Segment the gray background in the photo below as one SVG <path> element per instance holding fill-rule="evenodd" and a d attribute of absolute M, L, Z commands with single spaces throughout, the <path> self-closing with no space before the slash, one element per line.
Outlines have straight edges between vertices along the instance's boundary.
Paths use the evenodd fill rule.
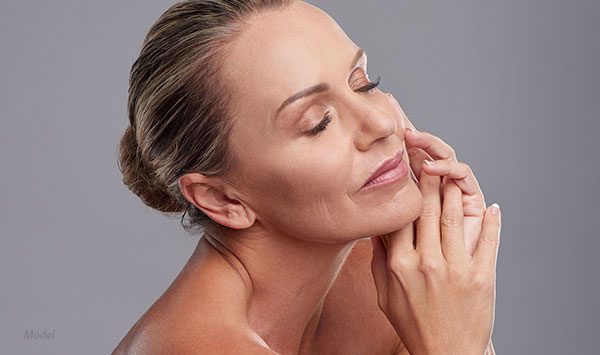
<path fill-rule="evenodd" d="M 498 354 L 581 354 L 598 352 L 600 305 L 598 294 L 600 237 L 598 231 L 600 123 L 600 2 L 579 0 L 429 1 L 327 1 L 309 1 L 331 14 L 354 41 L 368 51 L 370 77 L 382 76 L 382 89 L 391 91 L 418 128 L 436 133 L 456 149 L 459 159 L 471 165 L 490 204 L 499 201 L 503 212 L 503 231 L 498 263 L 496 319 L 493 338 Z M 173 1 L 1 1 L 0 6 L 0 165 L 2 170 L 0 208 L 0 346 L 5 354 L 100 354 L 110 352 L 135 321 L 169 285 L 191 253 L 197 240 L 185 236 L 176 219 L 170 219 L 145 207 L 121 182 L 116 162 L 118 141 L 127 124 L 126 109 L 128 74 L 147 29 Z M 55 340 L 24 340 L 25 330 L 55 330 Z"/>

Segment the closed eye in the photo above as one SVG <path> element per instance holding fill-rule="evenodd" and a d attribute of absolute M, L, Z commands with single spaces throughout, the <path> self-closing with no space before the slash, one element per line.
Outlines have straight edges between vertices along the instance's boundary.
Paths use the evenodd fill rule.
<path fill-rule="evenodd" d="M 377 87 L 380 83 L 380 77 L 376 77 L 378 78 L 374 81 L 370 82 L 366 85 L 356 90 L 357 91 L 364 92 L 368 92 Z"/>
<path fill-rule="evenodd" d="M 321 132 L 326 130 L 329 123 L 331 122 L 332 118 L 329 111 L 327 111 L 324 117 L 321 122 L 311 129 L 306 132 L 307 135 L 312 136 L 316 135 Z M 380 84 L 380 77 L 377 77 L 377 79 L 358 89 L 355 90 L 361 92 L 370 92 Z"/>

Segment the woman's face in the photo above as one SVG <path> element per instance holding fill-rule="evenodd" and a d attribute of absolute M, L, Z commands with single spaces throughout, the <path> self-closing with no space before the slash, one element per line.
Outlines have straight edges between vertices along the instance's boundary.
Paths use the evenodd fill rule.
<path fill-rule="evenodd" d="M 224 66 L 226 80 L 233 90 L 234 128 L 232 134 L 233 151 L 241 163 L 232 178 L 236 189 L 264 228 L 303 239 L 334 243 L 391 232 L 418 218 L 421 207 L 421 193 L 408 174 L 402 181 L 366 190 L 360 190 L 364 183 L 383 161 L 403 150 L 403 159 L 409 164 L 404 142 L 405 115 L 391 98 L 377 88 L 368 92 L 358 91 L 369 83 L 366 56 L 357 56 L 360 48 L 351 41 L 333 19 L 321 10 L 305 2 L 298 2 L 283 10 L 264 12 L 250 19 L 248 26 L 233 44 Z M 294 101 L 277 111 L 289 97 L 319 83 L 322 90 Z M 324 131 L 307 132 L 319 125 L 326 115 L 331 118 Z"/>

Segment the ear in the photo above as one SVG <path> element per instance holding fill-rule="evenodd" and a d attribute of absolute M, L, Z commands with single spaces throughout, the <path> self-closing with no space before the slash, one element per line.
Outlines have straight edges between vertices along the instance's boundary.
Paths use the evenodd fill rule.
<path fill-rule="evenodd" d="M 224 226 L 234 229 L 244 229 L 253 225 L 256 218 L 254 211 L 247 206 L 233 195 L 229 190 L 229 186 L 216 177 L 207 177 L 198 173 L 189 173 L 179 178 L 178 182 L 180 190 L 187 201 L 193 204 L 202 211 L 214 221 Z"/>

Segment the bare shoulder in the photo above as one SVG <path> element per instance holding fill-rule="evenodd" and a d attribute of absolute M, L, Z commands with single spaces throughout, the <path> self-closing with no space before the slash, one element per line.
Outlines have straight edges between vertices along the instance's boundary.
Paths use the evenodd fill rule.
<path fill-rule="evenodd" d="M 197 262 L 188 262 L 170 286 L 151 306 L 132 327 L 111 354 L 194 354 L 198 353 L 223 354 L 239 353 L 260 354 L 276 354 L 257 334 L 247 327 L 243 315 L 243 297 L 241 297 L 239 287 L 223 281 L 231 278 L 221 274 L 223 268 L 205 258 Z"/>
<path fill-rule="evenodd" d="M 230 354 L 237 353 L 260 354 L 277 354 L 255 333 L 247 327 L 236 317 L 228 314 L 227 309 L 215 306 L 207 297 L 200 295 L 189 297 L 180 296 L 180 293 L 194 292 L 184 288 L 180 290 L 170 287 L 148 310 L 133 326 L 113 351 L 112 355 L 133 354 Z"/>
<path fill-rule="evenodd" d="M 125 339 L 113 350 L 112 355 L 149 354 L 235 354 L 239 353 L 260 355 L 279 354 L 267 346 L 263 341 L 243 328 L 230 324 L 211 324 L 202 329 L 195 329 L 182 332 L 181 328 L 174 330 L 167 329 L 163 332 L 131 334 L 129 339 Z"/>
<path fill-rule="evenodd" d="M 387 318 L 377 305 L 377 293 L 371 270 L 372 246 L 370 239 L 358 240 L 348 256 L 334 284 L 327 297 L 324 307 L 321 327 L 323 331 L 323 343 L 319 344 L 319 348 L 323 349 L 323 353 L 336 354 L 378 354 L 387 355 L 399 353 L 404 347 L 399 337 Z"/>
<path fill-rule="evenodd" d="M 206 353 L 222 354 L 237 353 L 260 354 L 276 354 L 240 317 L 244 312 L 236 300 L 243 299 L 239 294 L 239 289 L 232 288 L 224 282 L 213 283 L 207 268 L 200 272 L 192 267 L 186 267 L 167 290 L 132 327 L 111 354 L 183 354 Z M 395 331 L 377 304 L 377 294 L 370 267 L 372 248 L 370 239 L 358 241 L 348 256 L 338 276 L 326 298 L 319 327 L 319 337 L 314 347 L 319 353 L 336 354 L 402 354 L 403 345 Z M 224 294 L 229 298 L 224 300 Z"/>

